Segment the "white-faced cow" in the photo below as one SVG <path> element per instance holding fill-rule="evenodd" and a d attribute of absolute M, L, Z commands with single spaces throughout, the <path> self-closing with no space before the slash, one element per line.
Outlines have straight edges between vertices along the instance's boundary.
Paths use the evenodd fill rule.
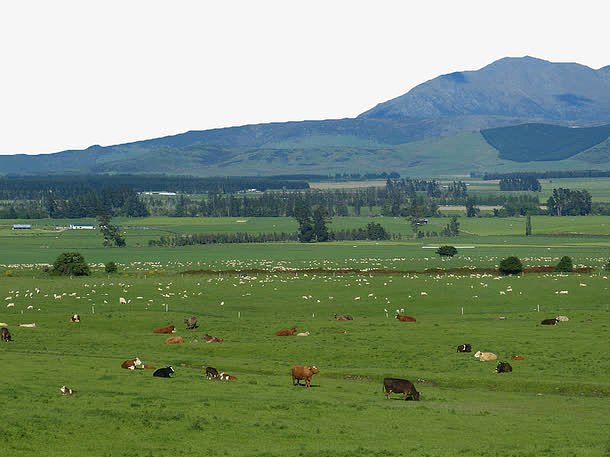
<path fill-rule="evenodd" d="M 61 387 L 60 388 L 60 392 L 64 395 L 72 395 L 76 393 L 76 391 L 68 387 L 64 386 L 63 386 Z"/>
<path fill-rule="evenodd" d="M 293 385 L 300 385 L 300 380 L 304 380 L 307 388 L 311 387 L 311 379 L 313 375 L 319 372 L 318 368 L 314 366 L 307 366 L 295 365 L 291 367 L 292 381 Z M 294 383 L 296 379 L 296 384 Z"/>
<path fill-rule="evenodd" d="M 219 377 L 219 373 L 216 368 L 212 367 L 206 367 L 205 370 L 205 375 L 207 379 L 218 379 Z"/>
<path fill-rule="evenodd" d="M 457 348 L 456 352 L 461 352 L 463 353 L 472 351 L 472 347 L 471 344 L 460 344 L 462 345 L 458 345 Z"/>
<path fill-rule="evenodd" d="M 551 318 L 549 319 L 545 319 L 541 321 L 541 325 L 555 325 L 560 321 L 556 318 Z"/>
<path fill-rule="evenodd" d="M 71 317 L 71 322 L 74 323 L 80 323 L 80 315 L 78 314 L 73 314 Z"/>
<path fill-rule="evenodd" d="M 408 380 L 397 378 L 384 378 L 383 383 L 384 390 L 386 398 L 389 399 L 392 393 L 400 393 L 404 395 L 404 401 L 409 400 L 420 401 L 420 394 L 415 388 L 412 382 Z"/>
<path fill-rule="evenodd" d="M 176 372 L 174 370 L 171 366 L 160 368 L 153 372 L 153 376 L 156 377 L 171 378 L 171 374 Z"/>
<path fill-rule="evenodd" d="M 128 359 L 122 362 L 121 367 L 125 369 L 135 370 L 136 369 L 140 369 L 144 368 L 144 365 L 142 361 L 137 357 L 134 359 Z"/>

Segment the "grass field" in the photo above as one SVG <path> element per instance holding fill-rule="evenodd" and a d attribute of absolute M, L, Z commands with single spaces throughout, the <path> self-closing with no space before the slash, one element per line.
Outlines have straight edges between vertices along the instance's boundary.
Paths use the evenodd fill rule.
<path fill-rule="evenodd" d="M 215 245 L 180 248 L 149 248 L 143 241 L 166 231 L 192 231 L 207 220 L 126 220 L 128 248 L 103 249 L 99 232 L 36 230 L 29 233 L 0 231 L 1 262 L 0 297 L 13 307 L 0 306 L 0 322 L 7 323 L 15 341 L 1 342 L 3 419 L 0 424 L 1 449 L 10 456 L 193 456 L 406 456 L 607 456 L 610 452 L 610 384 L 605 356 L 610 343 L 609 278 L 601 268 L 610 256 L 606 232 L 593 236 L 520 236 L 523 220 L 481 220 L 462 222 L 471 233 L 448 241 L 459 247 L 457 257 L 444 261 L 434 254 L 433 239 L 378 243 Z M 493 267 L 506 255 L 518 255 L 526 266 L 554 265 L 563 254 L 573 256 L 575 264 L 595 267 L 589 274 L 529 274 L 518 277 L 501 277 L 491 274 L 424 274 L 427 268 Z M 50 278 L 31 264 L 48 263 L 66 249 L 81 251 L 94 266 L 91 278 Z M 603 218 L 551 218 L 547 221 L 533 217 L 534 232 L 555 230 L 597 234 L 609 221 Z M 384 399 L 381 380 L 387 375 L 412 380 L 422 395 L 420 402 Z M 471 343 L 474 350 L 492 351 L 503 361 L 518 353 L 526 360 L 512 362 L 514 373 L 496 375 L 494 362 L 481 363 L 471 355 L 454 352 L 460 343 Z M 172 365 L 176 371 L 173 379 L 153 378 L 150 370 L 121 370 L 121 361 L 137 356 L 156 367 Z M 311 389 L 291 386 L 290 365 L 314 364 L 320 368 Z M 152 328 L 174 323 L 186 343 L 169 347 Z M 238 377 L 233 383 L 204 380 L 204 366 L 212 366 Z M 292 326 L 312 332 L 309 337 L 276 337 L 274 331 Z M 540 320 L 562 314 L 571 319 L 554 327 L 540 326 Z M 338 272 L 338 268 L 383 269 L 394 272 L 349 274 Z M 119 274 L 105 275 L 100 263 L 110 260 L 119 262 Z M 200 329 L 187 331 L 181 321 L 192 314 L 199 317 Z M 417 318 L 417 323 L 401 323 L 392 318 L 397 309 Z M 226 339 L 223 344 L 206 344 L 201 337 L 205 332 Z M 214 221 L 216 227 L 249 226 L 227 219 Z M 354 321 L 334 322 L 334 313 L 352 313 Z M 64 384 L 78 391 L 74 396 L 62 396 L 58 390 Z M 271 221 L 258 220 L 254 226 L 265 232 Z M 82 316 L 80 325 L 68 321 L 73 312 Z M 363 221 L 336 220 L 333 224 L 349 224 Z M 198 269 L 217 273 L 185 274 Z M 18 327 L 23 323 L 37 323 L 35 328 Z M 277 226 L 291 221 L 275 220 Z M 119 297 L 129 300 L 120 306 Z"/>

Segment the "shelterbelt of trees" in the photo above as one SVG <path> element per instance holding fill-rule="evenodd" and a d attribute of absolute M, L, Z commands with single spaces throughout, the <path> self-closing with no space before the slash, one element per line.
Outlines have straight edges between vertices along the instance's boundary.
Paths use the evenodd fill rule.
<path fill-rule="evenodd" d="M 0 178 L 0 218 L 9 219 L 70 218 L 95 217 L 100 215 L 136 217 L 143 217 L 148 215 L 182 217 L 296 217 L 295 208 L 302 206 L 312 208 L 321 207 L 329 217 L 354 215 L 360 216 L 363 208 L 368 208 L 368 213 L 387 216 L 420 218 L 438 216 L 440 205 L 461 205 L 466 207 L 466 215 L 473 218 L 479 215 L 478 205 L 502 206 L 492 214 L 497 217 L 532 214 L 569 215 L 610 214 L 610 205 L 602 203 L 592 203 L 591 196 L 586 190 L 554 189 L 551 197 L 545 202 L 548 209 L 541 209 L 541 203 L 536 193 L 469 194 L 466 184 L 459 180 L 442 186 L 437 180 L 411 179 L 387 179 L 385 186 L 345 190 L 315 190 L 300 187 L 302 183 L 291 181 L 295 187 L 288 188 L 283 178 L 264 182 L 275 187 L 264 191 L 245 192 L 257 179 L 221 178 L 207 182 L 216 184 L 203 193 L 202 187 L 195 188 L 202 193 L 168 192 L 163 197 L 140 189 L 156 189 L 145 185 L 179 182 L 178 178 L 149 180 L 139 177 L 131 184 L 125 176 L 115 177 L 96 177 L 89 182 L 82 177 L 72 177 L 72 185 L 66 177 L 8 177 Z M 185 178 L 180 189 L 187 189 L 204 178 Z M 227 183 L 227 187 L 238 191 L 219 191 L 217 184 Z M 534 183 L 529 179 L 517 180 L 512 183 Z M 236 179 L 240 184 L 233 184 L 231 179 Z"/>

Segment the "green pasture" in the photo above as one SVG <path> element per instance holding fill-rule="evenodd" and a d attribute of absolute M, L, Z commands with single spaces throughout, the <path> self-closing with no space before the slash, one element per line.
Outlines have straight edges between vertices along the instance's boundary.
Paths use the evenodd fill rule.
<path fill-rule="evenodd" d="M 606 456 L 610 448 L 607 434 L 610 387 L 605 353 L 610 342 L 609 279 L 601 274 L 536 274 L 501 278 L 494 275 L 352 274 L 275 271 L 270 273 L 177 275 L 106 275 L 99 273 L 87 278 L 49 278 L 37 273 L 0 279 L 0 297 L 15 306 L 0 308 L 0 321 L 9 325 L 14 341 L 0 344 L 3 372 L 0 394 L 4 400 L 0 434 L 5 454 L 16 456 L 164 456 L 168 455 L 255 456 L 401 456 L 406 455 L 467 456 Z M 494 362 L 479 362 L 470 354 L 455 353 L 456 345 L 470 342 L 475 350 L 493 351 L 504 361 L 516 353 L 526 359 L 513 363 L 514 373 L 497 375 Z M 420 402 L 405 402 L 397 395 L 386 401 L 382 392 L 382 379 L 388 375 L 412 380 L 423 397 Z M 137 356 L 156 367 L 172 365 L 176 371 L 173 379 L 153 378 L 150 370 L 130 371 L 119 368 L 123 360 Z M 290 365 L 315 364 L 320 370 L 311 389 L 291 386 Z M 151 333 L 154 327 L 175 324 L 186 344 L 174 346 L 164 345 L 164 336 Z M 214 366 L 239 378 L 232 382 L 204 380 L 204 366 Z M 292 326 L 311 333 L 309 337 L 276 337 L 274 331 Z M 539 326 L 540 319 L 563 314 L 571 319 L 555 327 Z M 200 329 L 185 331 L 182 321 L 193 314 L 199 317 Z M 417 318 L 417 323 L 402 323 L 392 318 L 397 309 Z M 226 339 L 223 344 L 207 344 L 200 338 L 205 332 Z M 334 313 L 352 313 L 354 321 L 335 322 Z M 65 384 L 78 392 L 72 396 L 62 396 L 58 389 Z M 68 322 L 73 312 L 81 314 L 81 324 Z M 324 264 L 325 252 L 318 251 L 318 263 Z M 17 326 L 23 323 L 36 323 L 35 329 Z M 118 297 L 124 297 L 129 303 L 120 306 Z"/>

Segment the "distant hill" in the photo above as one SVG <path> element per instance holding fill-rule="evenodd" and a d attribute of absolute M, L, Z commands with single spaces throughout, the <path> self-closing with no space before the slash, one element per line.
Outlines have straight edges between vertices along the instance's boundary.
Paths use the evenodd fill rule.
<path fill-rule="evenodd" d="M 421 84 L 402 96 L 381 104 L 353 119 L 273 123 L 188 132 L 182 134 L 105 147 L 94 146 L 81 151 L 64 151 L 53 154 L 0 156 L 0 173 L 42 174 L 57 173 L 158 173 L 206 176 L 222 176 L 398 172 L 404 176 L 424 176 L 492 171 L 522 171 L 526 160 L 528 169 L 610 169 L 610 151 L 604 126 L 610 125 L 610 66 L 596 70 L 574 63 L 553 63 L 530 57 L 501 59 L 477 71 L 454 72 Z M 501 130 L 512 126 L 517 130 Z"/>

